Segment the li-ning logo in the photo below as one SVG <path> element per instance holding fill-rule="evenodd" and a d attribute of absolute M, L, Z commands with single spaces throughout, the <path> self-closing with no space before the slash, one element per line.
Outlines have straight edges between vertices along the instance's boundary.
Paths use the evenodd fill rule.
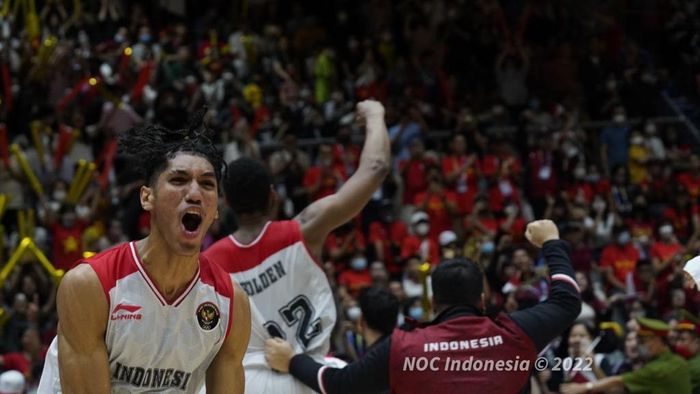
<path fill-rule="evenodd" d="M 116 305 L 112 312 L 111 316 L 111 320 L 142 320 L 142 314 L 136 312 L 143 308 L 141 306 L 131 305 L 121 303 Z M 120 314 L 119 312 L 124 312 Z"/>

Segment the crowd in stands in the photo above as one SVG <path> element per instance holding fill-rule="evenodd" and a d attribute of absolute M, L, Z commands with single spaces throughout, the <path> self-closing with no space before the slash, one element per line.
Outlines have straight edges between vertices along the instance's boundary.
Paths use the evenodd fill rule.
<path fill-rule="evenodd" d="M 267 162 L 279 197 L 278 218 L 292 218 L 311 202 L 335 192 L 357 167 L 363 137 L 353 113 L 355 102 L 372 97 L 384 103 L 393 156 L 393 171 L 360 216 L 333 232 L 326 241 L 323 264 L 337 298 L 339 321 L 333 349 L 338 357 L 351 358 L 363 353 L 362 339 L 357 334 L 357 295 L 364 286 L 386 286 L 401 300 L 401 318 L 428 319 L 420 297 L 430 292 L 419 268 L 424 261 L 434 266 L 447 257 L 464 256 L 479 264 L 488 277 L 490 311 L 516 311 L 547 298 L 547 274 L 540 256 L 523 238 L 526 223 L 537 218 L 551 218 L 571 245 L 571 255 L 584 303 L 578 323 L 550 348 L 550 357 L 580 354 L 600 334 L 595 363 L 608 375 L 638 367 L 633 326 L 626 323 L 636 316 L 656 317 L 672 323 L 696 317 L 700 311 L 699 292 L 683 288 L 682 264 L 700 253 L 700 158 L 695 138 L 682 123 L 668 121 L 669 107 L 662 94 L 668 89 L 681 89 L 694 100 L 700 91 L 699 1 L 599 2 L 532 0 L 449 1 L 445 0 L 352 2 L 202 1 L 144 2 L 109 0 L 79 2 L 36 1 L 36 9 L 8 0 L 9 7 L 0 6 L 0 156 L 0 193 L 9 197 L 2 218 L 0 261 L 7 262 L 23 236 L 17 219 L 31 209 L 36 217 L 28 235 L 56 267 L 67 271 L 83 256 L 149 233 L 149 219 L 138 200 L 140 182 L 116 150 L 116 136 L 139 123 L 154 122 L 175 129 L 186 127 L 190 115 L 206 105 L 206 123 L 216 132 L 227 162 L 247 155 Z M 37 386 L 46 347 L 56 333 L 55 283 L 30 252 L 25 254 L 2 286 L 1 297 L 0 369 L 22 371 L 30 388 Z M 544 371 L 533 378 L 533 392 L 554 392 L 567 377 Z M 72 184 L 82 160 L 97 164 L 83 193 L 75 199 Z M 211 227 L 204 248 L 235 229 L 235 219 L 229 212 Z M 44 190 L 36 192 L 10 145 L 16 144 Z"/>

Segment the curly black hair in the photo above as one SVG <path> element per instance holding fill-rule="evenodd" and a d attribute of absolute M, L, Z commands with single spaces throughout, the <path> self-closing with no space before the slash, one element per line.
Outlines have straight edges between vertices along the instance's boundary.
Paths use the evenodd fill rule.
<path fill-rule="evenodd" d="M 204 158 L 212 164 L 219 184 L 226 166 L 222 153 L 212 141 L 213 131 L 203 124 L 203 119 L 206 112 L 206 107 L 195 114 L 187 129 L 173 130 L 157 125 L 147 125 L 135 127 L 119 136 L 119 144 L 120 152 L 126 156 L 132 168 L 144 178 L 147 185 L 152 185 L 163 170 L 167 167 L 168 161 L 180 152 L 187 152 Z"/>

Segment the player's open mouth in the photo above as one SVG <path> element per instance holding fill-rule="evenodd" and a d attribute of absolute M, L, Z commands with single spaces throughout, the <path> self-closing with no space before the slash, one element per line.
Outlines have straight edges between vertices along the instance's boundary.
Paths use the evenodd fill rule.
<path fill-rule="evenodd" d="M 202 222 L 202 218 L 199 213 L 191 212 L 186 212 L 183 216 L 181 220 L 183 226 L 185 231 L 186 235 L 190 236 L 196 236 L 199 228 Z"/>

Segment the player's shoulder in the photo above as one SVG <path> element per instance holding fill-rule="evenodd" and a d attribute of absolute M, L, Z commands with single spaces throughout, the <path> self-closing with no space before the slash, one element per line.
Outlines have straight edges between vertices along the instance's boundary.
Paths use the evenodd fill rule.
<path fill-rule="evenodd" d="M 230 275 L 222 268 L 217 264 L 215 264 L 211 258 L 203 254 L 201 254 L 199 258 L 200 270 L 200 277 L 203 283 L 214 287 L 215 291 L 223 296 L 231 298 L 233 295 L 232 280 Z"/>
<path fill-rule="evenodd" d="M 64 300 L 69 302 L 76 299 L 83 300 L 97 300 L 103 292 L 102 283 L 96 271 L 89 264 L 80 264 L 66 273 L 63 277 L 60 284 L 57 299 L 58 304 L 61 305 Z"/>
<path fill-rule="evenodd" d="M 101 264 L 113 264 L 122 260 L 126 257 L 131 257 L 132 253 L 131 242 L 126 242 L 114 246 L 83 260 L 82 262 L 90 265 Z"/>

